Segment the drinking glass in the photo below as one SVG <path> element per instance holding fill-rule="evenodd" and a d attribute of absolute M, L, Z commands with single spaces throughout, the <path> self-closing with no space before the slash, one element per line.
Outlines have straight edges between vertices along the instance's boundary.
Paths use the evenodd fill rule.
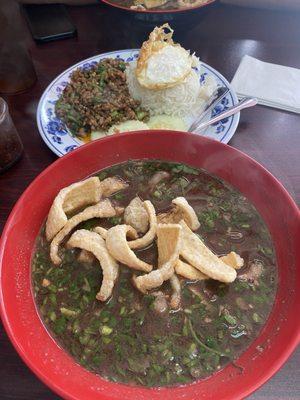
<path fill-rule="evenodd" d="M 27 47 L 26 34 L 24 23 L 21 16 L 18 2 L 14 0 L 0 0 L 0 93 L 9 94 L 15 94 L 29 89 L 36 82 L 36 74 L 30 54 Z"/>
<path fill-rule="evenodd" d="M 10 116 L 7 104 L 0 96 L 0 173 L 7 169 L 15 163 L 21 157 L 23 150 L 23 146 L 17 131 Z"/>

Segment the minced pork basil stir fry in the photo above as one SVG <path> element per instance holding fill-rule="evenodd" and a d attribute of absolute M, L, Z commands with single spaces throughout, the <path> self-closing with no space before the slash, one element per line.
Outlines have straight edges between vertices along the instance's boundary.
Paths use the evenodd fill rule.
<path fill-rule="evenodd" d="M 46 326 L 58 342 L 79 364 L 111 381 L 153 387 L 185 384 L 209 376 L 237 358 L 258 335 L 272 308 L 277 286 L 277 272 L 274 252 L 269 233 L 259 214 L 246 198 L 227 184 L 202 170 L 198 170 L 182 164 L 147 160 L 143 161 L 131 161 L 105 169 L 97 175 L 101 181 L 108 177 L 118 176 L 128 183 L 128 187 L 114 194 L 110 198 L 114 205 L 125 207 L 137 195 L 143 200 L 150 200 L 154 206 L 157 214 L 170 210 L 172 199 L 183 195 L 195 211 L 202 226 L 195 232 L 218 257 L 234 251 L 244 259 L 244 266 L 237 271 L 237 279 L 229 284 L 210 279 L 191 281 L 179 277 L 181 288 L 181 301 L 178 309 L 171 309 L 169 302 L 171 291 L 170 281 L 166 281 L 162 286 L 145 294 L 139 292 L 132 284 L 132 276 L 142 274 L 122 265 L 111 296 L 105 303 L 96 299 L 102 277 L 102 271 L 98 261 L 84 262 L 78 260 L 80 249 L 61 247 L 62 264 L 58 266 L 53 264 L 49 256 L 49 243 L 45 237 L 45 227 L 43 227 L 37 241 L 33 262 L 33 284 L 36 301 L 40 314 Z M 107 229 L 123 222 L 123 215 L 102 219 L 91 219 L 81 223 L 76 229 L 90 230 L 99 225 Z M 155 243 L 146 248 L 135 251 L 138 258 L 150 264 L 157 265 L 157 249 Z"/>
<path fill-rule="evenodd" d="M 56 113 L 68 127 L 74 135 L 84 139 L 88 139 L 91 131 L 105 131 L 113 125 L 128 120 L 135 120 L 144 121 L 149 118 L 149 112 L 145 110 L 140 106 L 140 102 L 133 99 L 130 95 L 126 81 L 125 70 L 127 65 L 124 61 L 116 59 L 104 59 L 89 68 L 78 68 L 72 73 L 70 81 L 65 88 L 55 106 Z"/>

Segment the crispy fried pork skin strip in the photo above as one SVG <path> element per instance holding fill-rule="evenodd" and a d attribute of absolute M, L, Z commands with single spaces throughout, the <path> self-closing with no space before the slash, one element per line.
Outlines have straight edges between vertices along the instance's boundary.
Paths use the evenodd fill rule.
<path fill-rule="evenodd" d="M 238 254 L 233 251 L 231 252 L 225 256 L 220 257 L 221 260 L 231 267 L 235 269 L 239 269 L 244 266 L 244 259 L 238 255 Z"/>
<path fill-rule="evenodd" d="M 125 209 L 124 214 L 124 220 L 125 224 L 130 225 L 138 232 L 142 233 L 146 233 L 148 229 L 149 223 L 149 218 L 148 213 L 144 205 L 142 200 L 138 197 L 135 197 L 129 204 Z"/>
<path fill-rule="evenodd" d="M 98 203 L 100 200 L 102 193 L 99 177 L 92 177 L 83 181 L 75 183 L 62 189 L 55 198 L 49 212 L 46 224 L 46 237 L 48 241 L 52 240 L 55 235 L 64 227 L 68 220 L 67 213 L 73 212 L 83 207 Z"/>
<path fill-rule="evenodd" d="M 82 229 L 74 232 L 67 243 L 67 247 L 78 248 L 93 254 L 96 257 L 100 264 L 103 272 L 103 278 L 100 290 L 96 296 L 97 299 L 101 301 L 105 301 L 111 296 L 114 285 L 117 278 L 119 269 L 118 264 L 109 253 L 106 246 L 105 240 L 99 235 L 97 233 Z"/>
<path fill-rule="evenodd" d="M 201 272 L 191 265 L 187 263 L 180 260 L 177 261 L 175 268 L 175 272 L 179 275 L 187 279 L 192 280 L 205 280 L 209 279 L 209 277 Z M 244 265 L 244 261 L 237 253 L 233 252 L 232 252 L 224 256 L 220 257 L 221 260 L 231 267 L 235 269 L 239 269 Z"/>
<path fill-rule="evenodd" d="M 149 290 L 157 288 L 163 284 L 163 282 L 171 278 L 174 273 L 174 267 L 179 257 L 179 253 L 181 242 L 181 226 L 177 224 L 159 224 L 157 228 L 158 263 L 158 269 L 151 272 L 149 274 L 133 277 L 134 284 L 141 292 L 145 293 Z"/>
<path fill-rule="evenodd" d="M 178 211 L 178 212 L 182 214 L 182 218 L 186 223 L 188 226 L 192 231 L 196 231 L 200 226 L 200 224 L 197 216 L 194 210 L 190 205 L 187 200 L 183 197 L 178 197 L 171 201 L 176 207 Z"/>
<path fill-rule="evenodd" d="M 202 241 L 197 235 L 193 233 L 184 221 L 181 221 L 180 224 L 182 228 L 182 244 L 180 254 L 186 261 L 204 274 L 211 278 L 222 282 L 229 283 L 233 282 L 236 278 L 237 274 L 234 268 L 231 267 L 225 263 L 214 254 L 210 250 Z"/>
<path fill-rule="evenodd" d="M 94 228 L 91 230 L 97 233 L 104 239 L 106 239 L 107 231 L 108 230 L 102 227 L 99 226 Z"/>
<path fill-rule="evenodd" d="M 210 278 L 194 267 L 187 263 L 180 260 L 178 260 L 175 266 L 175 272 L 179 275 L 187 279 L 192 280 L 205 280 Z"/>
<path fill-rule="evenodd" d="M 101 189 L 103 198 L 104 197 L 108 197 L 117 192 L 123 190 L 129 186 L 130 185 L 121 179 L 122 178 L 116 177 L 109 177 L 100 182 Z"/>
<path fill-rule="evenodd" d="M 50 248 L 50 256 L 51 260 L 55 265 L 59 265 L 62 261 L 58 254 L 59 245 L 70 232 L 79 224 L 84 221 L 94 218 L 106 218 L 115 216 L 120 215 L 123 211 L 123 209 L 119 207 L 114 207 L 108 199 L 106 199 L 93 206 L 88 207 L 83 211 L 69 219 L 63 228 L 54 238 L 51 243 Z"/>
<path fill-rule="evenodd" d="M 166 212 L 158 214 L 157 216 L 157 220 L 158 224 L 172 224 L 172 223 L 176 224 L 180 222 L 183 219 L 181 213 L 179 213 L 177 209 L 175 207 L 170 210 Z"/>
<path fill-rule="evenodd" d="M 130 250 L 129 243 L 131 243 L 127 241 L 127 236 L 137 237 L 137 234 L 134 228 L 128 225 L 118 225 L 111 228 L 107 231 L 106 238 L 106 244 L 109 252 L 115 259 L 131 268 L 141 271 L 148 272 L 152 271 L 153 266 L 139 259 L 131 249 Z"/>
<path fill-rule="evenodd" d="M 198 218 L 194 210 L 187 201 L 184 197 L 178 197 L 171 201 L 175 205 L 171 210 L 165 213 L 162 213 L 157 216 L 158 223 L 178 223 L 182 220 L 184 220 L 190 229 L 194 231 L 198 229 L 200 225 Z"/>
<path fill-rule="evenodd" d="M 158 214 L 157 219 L 159 223 L 180 223 L 181 220 L 184 220 L 185 224 L 192 230 L 197 230 L 200 226 L 197 216 L 195 212 L 184 197 L 178 197 L 171 202 L 176 206 L 167 213 Z M 210 277 L 204 274 L 198 269 L 191 265 L 183 262 L 179 260 L 175 267 L 176 273 L 188 279 L 194 280 L 209 279 Z M 244 261 L 239 255 L 234 252 L 232 252 L 227 255 L 219 258 L 224 263 L 235 269 L 239 269 L 244 265 Z"/>
<path fill-rule="evenodd" d="M 174 310 L 174 309 L 178 309 L 180 307 L 181 299 L 181 288 L 180 281 L 175 273 L 174 272 L 170 279 L 170 284 L 172 289 L 172 293 L 170 303 L 171 308 Z"/>
<path fill-rule="evenodd" d="M 132 249 L 140 249 L 145 247 L 151 244 L 153 241 L 156 235 L 157 227 L 157 221 L 155 209 L 151 202 L 147 200 L 143 202 L 144 207 L 148 215 L 149 221 L 149 229 L 147 233 L 142 237 L 132 241 L 128 242 L 129 247 Z"/>

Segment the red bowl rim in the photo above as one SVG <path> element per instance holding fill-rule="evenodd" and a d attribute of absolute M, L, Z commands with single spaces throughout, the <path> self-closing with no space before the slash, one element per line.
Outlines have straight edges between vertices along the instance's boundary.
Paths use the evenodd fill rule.
<path fill-rule="evenodd" d="M 117 4 L 114 3 L 110 0 L 100 0 L 104 3 L 113 7 L 135 13 L 152 14 L 159 14 L 178 13 L 182 13 L 187 11 L 196 10 L 205 7 L 217 1 L 215 0 L 207 0 L 207 3 L 195 6 L 187 7 L 183 9 L 179 9 L 159 10 L 149 10 L 131 9 L 127 7 Z"/>
<path fill-rule="evenodd" d="M 0 240 L 0 313 L 3 324 L 8 335 L 13 345 L 20 356 L 30 369 L 35 373 L 37 377 L 49 387 L 64 398 L 72 400 L 77 399 L 60 387 L 45 374 L 41 372 L 27 355 L 14 336 L 5 308 L 2 287 L 2 260 L 7 237 L 7 233 L 10 228 L 16 213 L 20 207 L 22 201 L 34 185 L 38 183 L 40 179 L 47 175 L 60 164 L 72 157 L 74 153 L 78 153 L 87 151 L 89 147 L 92 147 L 94 142 L 90 142 L 59 158 L 51 164 L 45 169 L 33 180 L 20 197 L 13 208 L 4 227 Z M 285 348 L 281 355 L 273 365 L 269 367 L 267 373 L 264 373 L 261 378 L 250 384 L 236 398 L 241 399 L 246 397 L 261 387 L 265 383 L 280 369 L 300 343 L 300 323 L 297 330 L 292 333 L 289 338 L 289 342 Z M 217 142 L 219 144 L 228 148 L 233 152 L 241 156 L 249 161 L 262 171 L 264 175 L 268 176 L 282 193 L 287 205 L 300 221 L 300 210 L 288 192 L 278 179 L 271 174 L 268 170 L 259 163 L 245 153 L 226 144 Z M 175 135 L 185 135 L 187 140 L 190 136 L 194 136 L 194 134 L 176 131 L 164 131 L 153 131 L 150 135 L 170 134 Z M 135 134 L 145 134 L 144 130 L 119 134 L 118 136 L 131 137 Z M 97 142 L 101 142 L 113 140 L 113 137 L 107 137 L 102 139 L 98 139 Z M 204 138 L 207 142 L 216 142 L 214 139 Z"/>

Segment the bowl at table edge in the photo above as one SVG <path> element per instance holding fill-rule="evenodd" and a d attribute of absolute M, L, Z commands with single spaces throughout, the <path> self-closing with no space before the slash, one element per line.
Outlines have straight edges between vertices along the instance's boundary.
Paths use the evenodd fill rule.
<path fill-rule="evenodd" d="M 145 14 L 168 14 L 181 13 L 190 11 L 195 10 L 206 7 L 212 4 L 218 0 L 207 0 L 207 2 L 206 3 L 180 9 L 157 9 L 159 10 L 147 9 L 144 10 L 140 9 L 132 9 L 126 6 L 123 6 L 119 4 L 115 4 L 113 0 L 100 0 L 104 3 L 110 6 L 124 10 L 134 13 Z"/>
<path fill-rule="evenodd" d="M 208 399 L 229 400 L 244 398 L 268 380 L 284 363 L 299 343 L 300 335 L 300 320 L 296 314 L 300 306 L 300 214 L 298 208 L 282 185 L 263 167 L 243 153 L 231 147 L 207 138 L 187 133 L 170 131 L 141 131 L 117 135 L 89 143 L 56 161 L 40 174 L 25 191 L 10 214 L 1 238 L 0 251 L 1 277 L 0 288 L 2 320 L 11 341 L 22 358 L 37 376 L 52 389 L 65 399 L 80 400 L 133 400 L 137 399 L 150 400 Z M 236 362 L 239 368 L 230 365 L 206 379 L 186 386 L 156 389 L 129 386 L 106 381 L 75 363 L 71 357 L 56 344 L 43 325 L 38 315 L 33 298 L 30 275 L 32 251 L 36 237 L 55 196 L 61 188 L 86 177 L 108 166 L 128 160 L 129 159 L 157 159 L 180 162 L 204 169 L 228 182 L 243 193 L 257 208 L 270 230 L 275 247 L 279 273 L 279 285 L 273 310 L 260 335 Z"/>

